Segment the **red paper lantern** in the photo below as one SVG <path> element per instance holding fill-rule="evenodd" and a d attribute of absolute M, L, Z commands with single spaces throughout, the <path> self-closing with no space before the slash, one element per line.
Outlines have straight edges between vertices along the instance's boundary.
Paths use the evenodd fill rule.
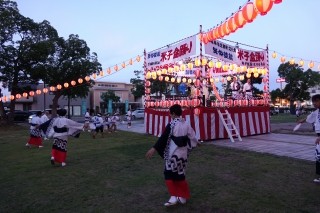
<path fill-rule="evenodd" d="M 196 79 L 195 84 L 195 86 L 199 87 L 201 82 L 200 81 L 199 79 Z"/>
<path fill-rule="evenodd" d="M 195 75 L 197 78 L 200 77 L 201 72 L 198 68 L 195 72 Z"/>
<path fill-rule="evenodd" d="M 23 97 L 27 97 L 28 95 L 25 91 L 23 94 Z"/>
<path fill-rule="evenodd" d="M 48 91 L 48 89 L 47 88 L 43 88 L 43 93 L 47 93 Z"/>
<path fill-rule="evenodd" d="M 76 85 L 76 81 L 72 80 L 71 83 L 72 86 L 75 86 Z"/>
<path fill-rule="evenodd" d="M 195 108 L 194 110 L 194 114 L 198 116 L 200 115 L 201 111 L 199 108 Z"/>
<path fill-rule="evenodd" d="M 20 94 L 16 94 L 16 99 L 20 99 L 21 97 L 21 95 Z"/>
<path fill-rule="evenodd" d="M 29 94 L 30 96 L 34 96 L 34 91 L 30 91 Z"/>
<path fill-rule="evenodd" d="M 202 37 L 202 39 L 203 43 L 207 44 L 208 42 L 207 34 L 205 32 Z"/>
<path fill-rule="evenodd" d="M 163 76 L 160 76 L 158 77 L 159 81 L 163 81 Z"/>
<path fill-rule="evenodd" d="M 258 11 L 260 15 L 266 15 L 271 9 L 273 5 L 273 1 L 269 0 L 255 0 L 254 5 L 257 10 Z"/>
<path fill-rule="evenodd" d="M 81 78 L 79 78 L 78 81 L 79 84 L 83 83 L 83 79 Z"/>
<path fill-rule="evenodd" d="M 223 38 L 224 37 L 223 28 L 221 24 L 218 28 L 218 32 L 219 38 Z"/>
<path fill-rule="evenodd" d="M 213 41 L 213 36 L 212 31 L 214 30 L 210 30 L 210 31 L 205 34 L 207 34 L 207 38 L 209 42 Z"/>
<path fill-rule="evenodd" d="M 151 86 L 151 82 L 150 81 L 146 81 L 145 84 L 146 88 L 147 87 Z"/>
<path fill-rule="evenodd" d="M 230 31 L 228 27 L 227 22 L 225 22 L 222 24 L 223 32 L 225 35 L 229 35 L 230 33 Z"/>
<path fill-rule="evenodd" d="M 234 15 L 234 19 L 235 23 L 236 24 L 238 28 L 242 28 L 246 23 L 246 21 L 243 16 L 242 13 L 241 9 L 240 11 L 239 11 Z"/>
<path fill-rule="evenodd" d="M 41 94 L 41 90 L 36 90 L 36 94 L 39 95 Z"/>
<path fill-rule="evenodd" d="M 236 24 L 235 25 L 234 17 L 230 17 L 228 21 L 227 22 L 228 27 L 231 33 L 235 32 L 238 28 Z"/>
<path fill-rule="evenodd" d="M 272 0 L 274 4 L 278 4 L 282 2 L 282 0 Z"/>
<path fill-rule="evenodd" d="M 253 3 L 251 2 L 250 2 L 246 4 L 242 10 L 242 14 L 244 19 L 249 23 L 250 23 L 256 18 L 258 14 L 255 8 Z"/>
<path fill-rule="evenodd" d="M 150 90 L 151 92 L 150 88 L 146 88 L 145 91 L 146 94 L 150 94 Z"/>
<path fill-rule="evenodd" d="M 55 87 L 51 86 L 49 88 L 50 91 L 55 91 Z"/>

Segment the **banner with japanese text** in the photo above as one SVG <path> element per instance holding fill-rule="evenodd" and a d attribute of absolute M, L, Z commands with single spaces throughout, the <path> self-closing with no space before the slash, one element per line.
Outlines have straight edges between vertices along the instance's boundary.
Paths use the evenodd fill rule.
<path fill-rule="evenodd" d="M 254 67 L 261 68 L 265 68 L 268 66 L 267 61 L 267 51 L 254 51 L 240 48 L 236 48 L 236 46 L 233 46 L 225 43 L 218 40 L 214 40 L 216 41 L 206 43 L 205 46 L 205 54 L 212 56 L 222 61 L 229 63 L 236 64 L 239 66 L 246 66 L 249 68 Z"/>
<path fill-rule="evenodd" d="M 166 69 L 175 65 L 175 63 L 188 57 L 194 56 L 196 53 L 196 36 L 192 36 L 181 41 L 174 45 L 154 51 L 150 52 L 148 52 L 146 57 L 147 67 L 148 70 L 151 70 Z"/>

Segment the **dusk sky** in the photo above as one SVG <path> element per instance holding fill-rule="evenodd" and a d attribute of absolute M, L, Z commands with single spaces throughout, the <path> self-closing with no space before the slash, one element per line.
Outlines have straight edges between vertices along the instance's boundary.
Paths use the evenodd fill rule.
<path fill-rule="evenodd" d="M 204 31 L 212 28 L 238 10 L 239 7 L 244 5 L 247 1 L 243 0 L 216 0 L 212 1 L 204 0 L 193 1 L 189 0 L 164 0 L 160 1 L 140 0 L 109 1 L 99 0 L 17 0 L 20 13 L 38 22 L 48 20 L 61 36 L 66 38 L 71 34 L 78 34 L 80 38 L 86 41 L 92 52 L 96 52 L 104 70 L 123 61 L 142 54 L 145 48 L 148 52 L 192 35 L 199 33 L 199 25 L 203 26 Z M 293 56 L 297 62 L 301 59 L 305 60 L 305 64 L 312 60 L 316 62 L 313 70 L 317 70 L 320 63 L 320 45 L 318 28 L 320 1 L 316 0 L 284 0 L 279 4 L 274 4 L 270 12 L 264 16 L 259 15 L 254 21 L 226 37 L 226 39 L 262 48 L 269 46 L 270 70 L 270 90 L 277 88 L 281 86 L 275 82 L 278 77 L 277 69 L 280 64 L 280 54 L 285 55 L 288 61 Z M 110 76 L 100 79 L 106 81 L 112 81 L 129 82 L 134 77 L 133 70 L 142 70 L 143 61 L 133 66 L 129 67 Z M 272 59 L 271 55 L 275 51 L 279 53 L 277 59 Z"/>

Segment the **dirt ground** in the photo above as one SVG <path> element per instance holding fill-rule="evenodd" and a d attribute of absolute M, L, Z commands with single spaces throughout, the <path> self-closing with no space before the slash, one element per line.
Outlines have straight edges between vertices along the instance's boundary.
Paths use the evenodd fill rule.
<path fill-rule="evenodd" d="M 293 130 L 297 123 L 271 123 L 271 132 L 274 133 L 289 134 L 306 135 L 315 135 L 315 133 L 313 129 L 312 124 L 307 123 L 303 123 L 300 128 L 296 131 L 294 132 Z"/>

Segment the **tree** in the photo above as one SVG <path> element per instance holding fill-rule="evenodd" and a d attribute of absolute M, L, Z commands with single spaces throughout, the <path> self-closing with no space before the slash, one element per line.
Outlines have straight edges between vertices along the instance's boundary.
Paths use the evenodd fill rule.
<path fill-rule="evenodd" d="M 25 17 L 20 14 L 16 3 L 8 0 L 0 1 L 0 74 L 0 80 L 6 84 L 13 96 L 26 90 L 27 89 L 22 86 L 30 83 L 37 84 L 40 79 L 37 73 L 39 73 L 39 66 L 46 62 L 48 56 L 54 52 L 54 42 L 58 35 L 56 30 L 46 20 L 40 23 L 36 23 L 31 19 Z M 11 116 L 15 108 L 15 99 L 10 102 Z M 14 119 L 9 116 L 9 123 Z"/>
<path fill-rule="evenodd" d="M 102 92 L 101 99 L 106 103 L 110 100 L 112 100 L 112 102 L 120 102 L 120 97 L 115 95 L 114 91 L 108 90 L 107 92 L 103 93 Z"/>
<path fill-rule="evenodd" d="M 276 104 L 277 100 L 277 99 L 281 98 L 279 99 L 283 99 L 284 97 L 284 95 L 282 91 L 278 88 L 276 90 L 272 90 L 270 93 L 271 101 L 273 104 L 274 105 Z"/>
<path fill-rule="evenodd" d="M 164 81 L 160 81 L 159 79 L 153 80 L 151 78 L 150 82 L 151 80 L 151 94 L 155 94 L 154 93 L 160 96 L 165 93 L 167 92 L 167 83 Z M 177 84 L 175 90 L 178 91 L 177 88 Z"/>
<path fill-rule="evenodd" d="M 310 99 L 310 94 L 308 91 L 308 89 L 317 85 L 320 83 L 320 74 L 309 69 L 308 70 L 304 72 L 303 68 L 296 64 L 291 65 L 288 61 L 287 63 L 281 64 L 278 69 L 279 78 L 280 77 L 285 79 L 286 84 L 282 92 L 283 92 L 284 97 L 290 102 L 290 110 L 291 114 L 295 114 L 294 101 L 302 101 Z"/>
<path fill-rule="evenodd" d="M 130 82 L 133 86 L 133 88 L 131 88 L 131 92 L 134 96 L 135 100 L 140 97 L 142 97 L 145 93 L 144 80 L 141 80 L 140 78 L 140 74 L 144 71 L 139 70 L 135 70 L 134 73 L 136 77 L 137 78 L 132 78 L 131 77 Z"/>
<path fill-rule="evenodd" d="M 47 63 L 43 65 L 42 70 L 46 71 L 41 73 L 41 77 L 45 83 L 49 86 L 55 86 L 59 84 L 68 83 L 72 81 L 76 81 L 80 78 L 85 78 L 83 77 L 89 76 L 94 73 L 98 73 L 102 69 L 100 64 L 96 53 L 90 54 L 90 49 L 87 45 L 85 41 L 80 39 L 78 35 L 71 34 L 67 40 L 62 39 L 64 38 L 59 38 L 56 43 L 55 53 L 49 57 Z M 89 81 L 89 82 L 78 84 L 75 86 L 71 86 L 62 90 L 58 90 L 54 92 L 54 96 L 52 106 L 54 115 L 56 109 L 58 105 L 58 101 L 61 96 L 65 96 L 69 98 L 82 98 L 87 96 L 89 89 L 93 85 L 93 81 Z"/>

